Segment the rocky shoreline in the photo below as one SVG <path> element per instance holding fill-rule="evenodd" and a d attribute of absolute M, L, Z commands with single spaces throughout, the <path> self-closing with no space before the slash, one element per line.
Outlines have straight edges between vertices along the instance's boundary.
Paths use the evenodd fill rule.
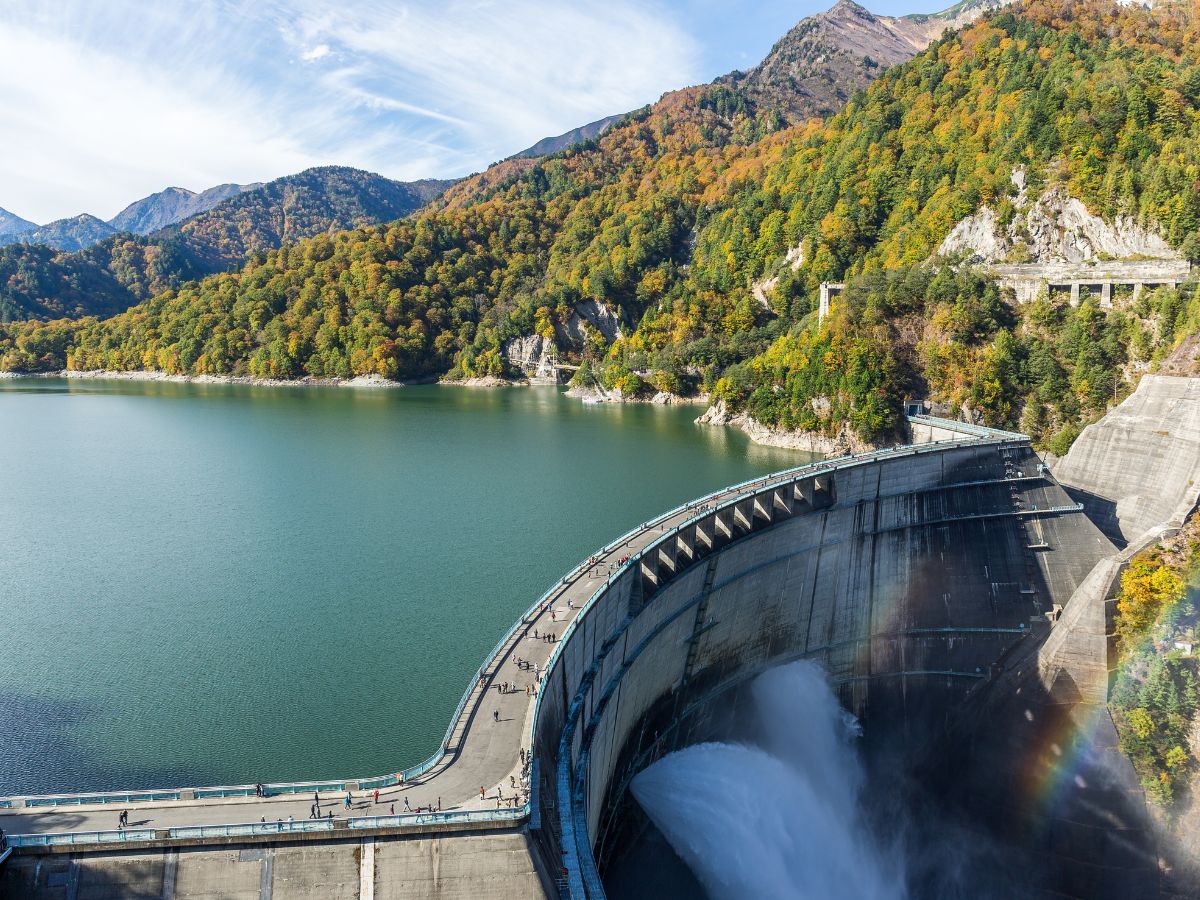
<path fill-rule="evenodd" d="M 0 380 L 65 378 L 75 380 L 112 380 L 204 384 L 224 384 L 269 387 L 310 387 L 395 388 L 419 384 L 432 384 L 484 388 L 528 387 L 532 382 L 505 379 L 492 376 L 463 379 L 426 379 L 395 381 L 376 376 L 359 376 L 351 379 L 306 377 L 299 379 L 268 379 L 245 376 L 175 375 L 156 371 L 76 370 L 59 370 L 41 373 L 0 372 Z M 731 413 L 720 399 L 694 420 L 696 424 L 738 428 L 756 444 L 832 456 L 869 451 L 876 448 L 859 439 L 847 429 L 832 437 L 812 432 L 782 430 L 766 426 L 744 413 Z M 567 389 L 565 395 L 588 404 L 702 405 L 711 402 L 708 394 L 686 397 L 662 391 L 647 397 L 625 397 L 619 390 L 603 391 L 595 387 Z"/>
<path fill-rule="evenodd" d="M 767 426 L 743 412 L 733 413 L 727 408 L 723 400 L 717 400 L 700 416 L 694 421 L 698 424 L 738 428 L 756 444 L 804 451 L 827 456 L 838 456 L 872 451 L 877 447 L 861 439 L 845 426 L 834 436 L 806 431 L 791 431 Z"/>
<path fill-rule="evenodd" d="M 0 378 L 11 379 L 34 379 L 65 378 L 75 380 L 111 380 L 207 384 L 225 384 L 276 387 L 334 386 L 343 387 L 401 387 L 412 384 L 431 383 L 431 380 L 393 381 L 377 376 L 360 376 L 348 379 L 307 377 L 299 379 L 268 379 L 245 376 L 177 375 L 156 371 L 138 370 L 130 371 L 108 370 L 59 370 L 45 373 L 26 373 L 0 372 Z"/>
<path fill-rule="evenodd" d="M 664 391 L 660 391 L 651 396 L 637 397 L 627 397 L 618 389 L 606 391 L 595 386 L 589 387 L 573 387 L 564 392 L 566 396 L 591 404 L 602 403 L 628 404 L 672 405 L 707 404 L 710 398 L 706 393 L 690 397 L 681 396 Z"/>

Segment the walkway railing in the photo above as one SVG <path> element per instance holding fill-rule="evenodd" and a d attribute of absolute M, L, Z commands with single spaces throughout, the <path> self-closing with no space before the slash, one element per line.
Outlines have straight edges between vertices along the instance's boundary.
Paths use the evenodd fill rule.
<path fill-rule="evenodd" d="M 639 563 L 646 553 L 715 511 L 734 506 L 758 491 L 770 489 L 797 479 L 898 457 L 974 445 L 982 439 L 997 441 L 1028 441 L 1024 435 L 923 416 L 912 416 L 912 420 L 959 430 L 977 437 L 960 441 L 909 445 L 812 462 L 728 486 L 670 510 L 631 529 L 573 568 L 531 605 L 497 643 L 476 672 L 457 704 L 440 747 L 425 761 L 395 774 L 341 780 L 263 784 L 266 796 L 314 791 L 343 792 L 353 783 L 364 791 L 410 781 L 428 772 L 446 757 L 463 715 L 482 678 L 506 655 L 506 647 L 531 619 L 592 568 L 589 559 L 608 555 L 642 534 L 682 514 L 699 510 L 636 552 L 620 566 L 613 569 L 582 606 L 554 646 L 544 671 L 548 674 L 559 663 L 576 626 L 622 572 Z M 97 793 L 23 798 L 26 807 L 163 801 L 181 801 L 186 793 L 198 799 L 256 796 L 255 784 L 160 791 Z M 524 807 L 377 817 L 361 817 L 345 820 L 351 828 L 388 827 L 393 825 L 491 821 L 508 823 L 522 820 L 532 813 L 528 802 Z M 168 829 L 171 838 L 249 835 L 328 830 L 335 827 L 326 820 L 198 826 Z M 101 843 L 154 839 L 154 829 L 127 829 L 120 831 L 82 832 L 9 836 L 11 846 L 43 846 L 59 843 Z M 532 757 L 533 735 L 540 712 L 541 692 L 536 693 L 523 740 Z M 3 799 L 0 807 L 14 806 L 13 799 Z M 375 821 L 380 825 L 356 824 Z"/>
<path fill-rule="evenodd" d="M 156 831 L 151 829 L 129 829 L 110 831 L 73 832 L 34 834 L 15 834 L 7 835 L 7 841 L 13 848 L 63 845 L 120 843 L 134 841 L 155 840 Z"/>

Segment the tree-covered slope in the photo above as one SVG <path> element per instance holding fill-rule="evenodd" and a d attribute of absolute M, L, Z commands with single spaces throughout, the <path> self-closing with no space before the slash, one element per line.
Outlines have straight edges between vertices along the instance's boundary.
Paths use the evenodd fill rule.
<path fill-rule="evenodd" d="M 76 252 L 51 253 L 17 244 L 0 248 L 0 280 L 0 318 L 13 319 L 90 315 L 108 316 L 184 282 L 238 266 L 247 256 L 313 236 L 401 218 L 424 206 L 453 182 L 429 180 L 404 183 L 359 170 L 342 167 L 321 167 L 278 179 L 254 190 L 237 193 L 219 204 L 146 237 L 124 233 L 96 242 L 88 240 L 86 248 L 70 247 Z M 38 240 L 40 230 L 21 239 L 28 244 L 45 243 Z"/>
<path fill-rule="evenodd" d="M 999 424 L 1024 420 L 1043 437 L 1068 430 L 1121 389 L 1122 374 L 1150 361 L 1198 319 L 1193 300 L 1167 293 L 1115 314 L 1049 302 L 1015 310 L 982 273 L 925 265 L 953 224 L 987 203 L 1009 218 L 1018 200 L 1011 172 L 1021 165 L 1032 193 L 1057 184 L 1109 219 L 1122 212 L 1160 229 L 1171 243 L 1195 253 L 1200 219 L 1200 40 L 1179 9 L 1137 10 L 1090 2 L 1035 2 L 994 14 L 889 71 L 833 119 L 778 130 L 779 115 L 727 84 L 676 92 L 591 141 L 549 159 L 511 161 L 458 186 L 413 221 L 319 238 L 256 259 L 243 269 L 168 293 L 107 322 L 10 333 L 0 361 L 9 368 L 67 363 L 78 368 L 153 368 L 176 372 L 244 372 L 258 376 L 504 374 L 504 342 L 530 332 L 553 338 L 601 379 L 635 393 L 646 379 L 670 390 L 701 386 L 766 423 L 834 433 L 848 426 L 870 440 L 891 433 L 905 392 L 971 405 Z M 819 281 L 847 279 L 849 288 L 822 327 L 811 316 Z M 591 303 L 621 318 L 624 336 L 610 343 L 581 314 Z M 771 291 L 754 288 L 766 276 L 779 276 Z"/>

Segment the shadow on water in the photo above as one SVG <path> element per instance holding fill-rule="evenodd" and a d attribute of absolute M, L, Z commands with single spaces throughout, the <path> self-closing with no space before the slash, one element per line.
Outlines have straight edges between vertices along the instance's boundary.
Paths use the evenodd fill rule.
<path fill-rule="evenodd" d="M 95 791 L 170 789 L 183 785 L 207 783 L 213 776 L 183 765 L 148 768 L 116 764 L 79 744 L 74 736 L 82 732 L 87 722 L 105 714 L 101 708 L 83 701 L 64 701 L 0 691 L 0 717 L 8 734 L 19 735 L 19 740 L 0 740 L 0 796 L 76 792 L 82 783 Z M 67 821 L 57 812 L 54 821 L 60 827 Z"/>

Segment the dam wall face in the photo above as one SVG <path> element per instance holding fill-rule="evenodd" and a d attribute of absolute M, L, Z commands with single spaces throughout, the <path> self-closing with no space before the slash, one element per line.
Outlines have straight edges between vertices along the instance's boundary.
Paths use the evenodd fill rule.
<path fill-rule="evenodd" d="M 535 758 L 531 827 L 552 869 L 558 867 L 565 897 L 604 897 L 598 861 L 612 844 L 625 788 L 633 774 L 684 742 L 672 728 L 696 709 L 772 665 L 799 658 L 817 659 L 826 667 L 844 705 L 866 722 L 947 716 L 1001 672 L 1007 658 L 1031 652 L 1051 633 L 1053 610 L 1061 607 L 1112 547 L 1046 471 L 1024 437 L 993 432 L 993 438 L 907 448 L 808 467 L 697 514 L 621 567 L 572 625 L 545 681 L 530 729 Z"/>

